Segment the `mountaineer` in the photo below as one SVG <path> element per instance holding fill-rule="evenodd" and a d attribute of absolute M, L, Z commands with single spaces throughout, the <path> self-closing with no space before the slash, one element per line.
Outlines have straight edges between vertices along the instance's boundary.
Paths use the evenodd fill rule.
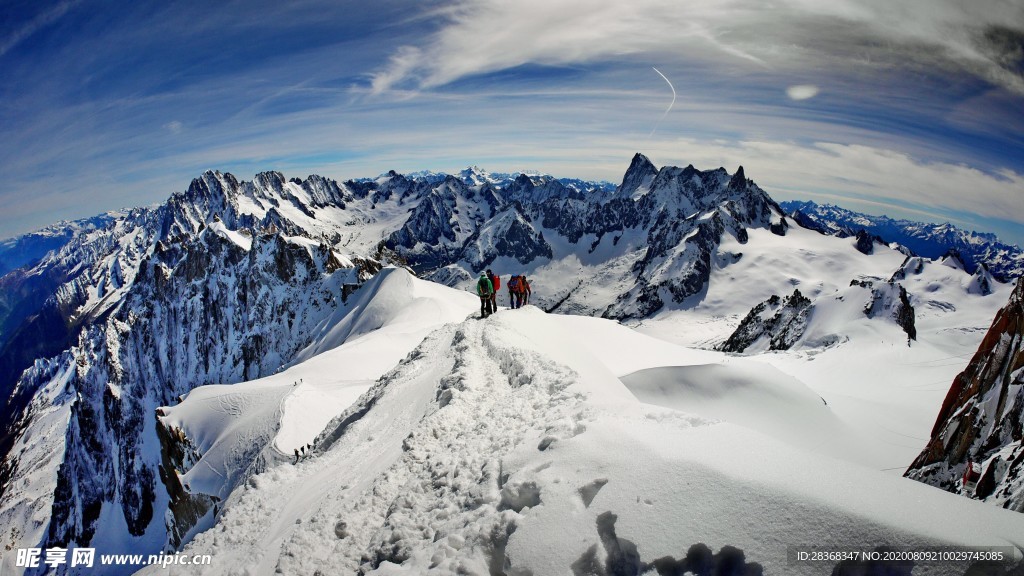
<path fill-rule="evenodd" d="M 492 312 L 497 312 L 497 293 L 500 288 L 500 277 L 492 273 L 491 269 L 487 269 L 486 273 L 492 284 L 491 301 L 490 308 Z"/>
<path fill-rule="evenodd" d="M 494 292 L 492 283 L 488 277 L 486 272 L 481 272 L 477 284 L 477 292 L 481 302 L 481 318 L 486 318 L 492 311 L 491 302 L 492 296 Z"/>

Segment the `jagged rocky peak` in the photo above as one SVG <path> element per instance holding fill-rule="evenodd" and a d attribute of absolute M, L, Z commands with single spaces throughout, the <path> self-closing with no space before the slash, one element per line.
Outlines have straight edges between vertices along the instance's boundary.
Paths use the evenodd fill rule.
<path fill-rule="evenodd" d="M 172 203 L 176 200 L 180 203 L 190 203 L 197 207 L 204 207 L 214 211 L 224 212 L 235 205 L 240 183 L 232 174 L 208 170 L 198 178 L 193 179 L 185 193 L 172 195 Z"/>
<path fill-rule="evenodd" d="M 353 195 L 348 189 L 331 179 L 316 175 L 309 175 L 306 180 L 295 179 L 291 181 L 298 185 L 309 195 L 314 207 L 334 206 L 342 209 L 346 209 L 346 203 L 353 200 Z"/>
<path fill-rule="evenodd" d="M 748 182 L 746 178 L 743 166 L 741 164 L 730 180 L 728 184 L 729 189 L 738 191 L 745 190 Z"/>
<path fill-rule="evenodd" d="M 491 181 L 490 175 L 483 169 L 475 165 L 474 165 L 462 170 L 459 175 L 468 185 L 473 186 L 483 185 L 484 184 Z"/>
<path fill-rule="evenodd" d="M 906 279 L 909 276 L 921 274 L 924 269 L 924 259 L 918 256 L 907 255 L 904 261 L 898 269 L 893 274 L 888 281 L 891 283 Z"/>
<path fill-rule="evenodd" d="M 651 162 L 649 158 L 641 153 L 637 152 L 632 159 L 617 192 L 621 196 L 629 196 L 642 193 L 649 187 L 651 182 L 658 173 L 657 167 Z"/>
<path fill-rule="evenodd" d="M 788 350 L 802 337 L 806 330 L 813 305 L 797 288 L 793 293 L 784 298 L 774 295 L 751 310 L 733 333 L 725 342 L 716 348 L 722 351 L 731 352 L 741 352 L 757 350 Z"/>
<path fill-rule="evenodd" d="M 282 173 L 275 171 L 266 171 L 256 174 L 253 181 L 255 185 L 265 190 L 271 190 L 277 192 L 282 191 L 286 181 L 284 176 Z"/>
<path fill-rule="evenodd" d="M 906 476 L 951 492 L 982 500 L 1015 511 L 1024 512 L 1024 365 L 1024 278 L 1020 278 L 1006 306 L 999 311 L 967 368 L 955 378 L 937 417 L 930 441 L 906 472 Z"/>
<path fill-rule="evenodd" d="M 552 247 L 545 241 L 543 234 L 536 230 L 527 218 L 520 212 L 516 206 L 512 205 L 479 229 L 467 242 L 462 256 L 465 261 L 469 262 L 474 270 L 485 268 L 500 256 L 510 257 L 525 265 L 539 258 L 551 259 L 553 255 Z"/>

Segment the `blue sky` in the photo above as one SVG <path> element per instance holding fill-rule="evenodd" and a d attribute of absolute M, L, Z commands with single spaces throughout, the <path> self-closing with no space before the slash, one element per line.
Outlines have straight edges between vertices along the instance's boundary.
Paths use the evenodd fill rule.
<path fill-rule="evenodd" d="M 477 0 L 355 3 L 334 1 L 149 3 L 83 0 L 58 2 L 3 0 L 0 22 L 0 238 L 109 209 L 161 202 L 207 168 L 228 171 L 245 180 L 266 169 L 301 177 L 314 173 L 342 179 L 380 174 L 388 169 L 454 171 L 473 164 L 495 171 L 535 169 L 561 176 L 618 181 L 635 151 L 645 152 L 655 163 L 735 170 L 738 165 L 777 199 L 814 199 L 872 213 L 958 223 L 1024 245 L 1024 3 L 1012 0 L 864 0 L 634 0 Z"/>

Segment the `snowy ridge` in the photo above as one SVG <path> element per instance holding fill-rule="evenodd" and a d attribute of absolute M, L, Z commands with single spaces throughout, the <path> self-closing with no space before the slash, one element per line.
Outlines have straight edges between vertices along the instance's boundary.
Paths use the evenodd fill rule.
<path fill-rule="evenodd" d="M 179 405 L 158 408 L 158 421 L 165 433 L 163 453 L 188 453 L 176 463 L 172 491 L 179 495 L 170 503 L 172 542 L 176 548 L 192 534 L 210 527 L 219 512 L 219 505 L 234 489 L 271 465 L 294 460 L 296 449 L 305 457 L 316 436 L 335 415 L 342 411 L 431 331 L 446 321 L 462 320 L 476 305 L 474 297 L 414 279 L 404 270 L 391 268 L 370 280 L 334 329 L 322 331 L 312 345 L 298 355 L 299 362 L 277 374 L 234 385 L 204 386 L 190 392 Z M 197 501 L 209 503 L 196 514 Z M 337 320 L 326 319 L 325 326 Z"/>
<path fill-rule="evenodd" d="M 83 232 L 102 228 L 111 221 L 121 216 L 121 213 L 112 211 L 94 217 L 71 221 L 62 221 L 33 232 L 16 237 L 0 240 L 0 277 L 17 268 L 34 265 L 53 250 L 58 250 L 69 242 L 72 237 Z"/>

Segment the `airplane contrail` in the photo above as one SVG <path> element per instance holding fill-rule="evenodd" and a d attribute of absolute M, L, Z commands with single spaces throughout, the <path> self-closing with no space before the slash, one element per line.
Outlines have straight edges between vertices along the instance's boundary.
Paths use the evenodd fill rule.
<path fill-rule="evenodd" d="M 652 66 L 652 69 L 667 82 L 672 92 L 672 100 L 665 112 L 655 125 L 648 137 L 648 138 L 652 137 L 663 119 L 664 119 L 672 108 L 676 100 L 676 92 L 672 84 L 666 76 L 660 72 L 657 68 Z"/>

